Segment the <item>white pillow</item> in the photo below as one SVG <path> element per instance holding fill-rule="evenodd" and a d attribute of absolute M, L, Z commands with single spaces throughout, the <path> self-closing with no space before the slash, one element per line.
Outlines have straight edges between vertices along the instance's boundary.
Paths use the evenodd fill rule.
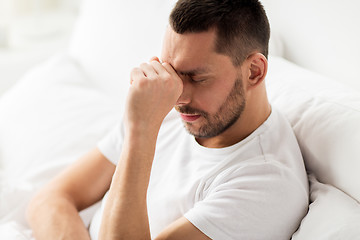
<path fill-rule="evenodd" d="M 291 123 L 293 127 L 302 151 L 308 172 L 312 173 L 310 179 L 310 196 L 311 204 L 308 213 L 303 220 L 299 229 L 293 236 L 292 240 L 314 239 L 321 240 L 357 239 L 360 234 L 359 226 L 360 218 L 360 190 L 358 186 L 360 179 L 359 171 L 360 167 L 359 157 L 360 153 L 360 94 L 336 82 L 295 65 L 281 58 L 271 57 L 269 61 L 269 71 L 266 81 L 270 100 L 272 104 L 283 111 Z M 320 184 L 314 176 L 322 182 L 327 184 Z"/>
<path fill-rule="evenodd" d="M 267 79 L 267 84 L 270 101 L 285 113 L 293 127 L 301 148 L 304 157 L 307 170 L 314 173 L 321 182 L 333 185 L 360 201 L 360 190 L 359 186 L 360 178 L 359 172 L 360 166 L 359 155 L 360 157 L 360 94 L 334 81 L 299 67 L 281 58 L 274 57 L 269 59 L 269 71 Z"/>
<path fill-rule="evenodd" d="M 310 176 L 311 192 L 310 198 L 311 202 L 308 213 L 302 221 L 301 225 L 297 232 L 293 236 L 292 240 L 304 240 L 308 239 L 325 240 L 358 239 L 360 235 L 360 230 L 359 226 L 360 220 L 360 207 L 359 203 L 338 189 L 330 185 L 318 182 L 314 176 Z"/>
<path fill-rule="evenodd" d="M 0 158 L 1 162 L 0 189 L 0 224 L 13 220 L 25 225 L 24 210 L 29 199 L 38 188 L 79 157 L 96 146 L 97 141 L 103 137 L 117 122 L 122 114 L 122 103 L 116 101 L 94 87 L 87 81 L 87 77 L 70 57 L 64 56 L 58 56 L 29 73 L 12 89 L 0 99 Z"/>
<path fill-rule="evenodd" d="M 147 62 L 153 56 L 160 56 L 163 37 L 168 21 L 169 14 L 176 0 L 155 0 L 151 1 L 139 0 L 126 1 L 112 0 L 87 0 L 83 2 L 81 11 L 70 46 L 70 55 L 77 59 L 96 84 L 114 96 L 123 96 L 124 82 L 128 83 L 131 69 L 143 62 Z"/>

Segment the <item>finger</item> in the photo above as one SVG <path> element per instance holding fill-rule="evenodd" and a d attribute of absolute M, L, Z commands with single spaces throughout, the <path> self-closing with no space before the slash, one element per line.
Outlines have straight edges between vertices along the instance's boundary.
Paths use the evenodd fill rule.
<path fill-rule="evenodd" d="M 150 64 L 146 63 L 142 63 L 140 66 L 140 67 L 144 73 L 147 78 L 152 79 L 156 79 L 158 77 L 158 73 L 154 67 Z"/>
<path fill-rule="evenodd" d="M 172 66 L 171 64 L 165 62 L 161 64 L 167 71 L 169 75 L 170 73 L 171 78 L 175 80 L 179 85 L 180 87 L 181 85 L 181 90 L 183 86 L 183 84 L 182 79 L 180 77 Z M 182 93 L 182 89 L 181 91 Z"/>
<path fill-rule="evenodd" d="M 132 84 L 135 79 L 137 79 L 141 78 L 146 77 L 142 69 L 138 68 L 134 68 L 134 70 L 133 68 L 130 74 L 130 84 Z"/>
<path fill-rule="evenodd" d="M 173 67 L 169 63 L 165 62 L 161 63 L 161 65 L 166 69 L 169 74 L 178 76 L 178 75 Z"/>
<path fill-rule="evenodd" d="M 157 73 L 157 74 L 162 75 L 165 73 L 169 74 L 168 73 L 168 72 L 166 68 L 164 68 L 164 67 L 160 62 L 156 61 L 152 61 L 151 60 L 150 65 L 153 67 Z"/>
<path fill-rule="evenodd" d="M 157 56 L 153 56 L 150 60 L 150 62 L 155 61 L 159 62 L 160 64 L 160 61 L 158 57 Z"/>

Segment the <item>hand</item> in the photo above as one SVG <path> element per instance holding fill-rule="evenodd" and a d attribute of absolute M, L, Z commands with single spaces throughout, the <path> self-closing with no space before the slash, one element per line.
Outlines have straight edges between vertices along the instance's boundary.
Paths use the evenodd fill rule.
<path fill-rule="evenodd" d="M 160 63 L 158 58 L 154 58 L 148 63 L 142 63 L 139 68 L 134 68 L 131 73 L 131 86 L 129 90 L 126 107 L 125 116 L 125 124 L 127 129 L 133 129 L 134 127 L 143 131 L 147 129 L 158 129 L 165 117 L 173 107 L 183 91 L 183 84 L 181 79 L 170 64 L 166 63 Z"/>

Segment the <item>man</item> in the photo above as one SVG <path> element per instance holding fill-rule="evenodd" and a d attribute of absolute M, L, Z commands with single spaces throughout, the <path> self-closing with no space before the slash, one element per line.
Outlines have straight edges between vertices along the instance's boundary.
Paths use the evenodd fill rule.
<path fill-rule="evenodd" d="M 207 1 L 179 0 L 170 16 L 170 25 L 166 31 L 161 59 L 154 57 L 149 63 L 145 63 L 131 72 L 131 85 L 129 90 L 123 124 L 121 124 L 93 150 L 55 179 L 34 198 L 28 209 L 28 218 L 37 239 L 114 239 L 278 239 L 290 239 L 308 208 L 308 190 L 306 174 L 297 142 L 291 128 L 282 115 L 270 106 L 267 98 L 264 80 L 267 72 L 267 54 L 269 35 L 269 25 L 264 9 L 257 0 Z M 94 216 L 89 231 L 84 226 L 77 212 L 104 198 L 102 206 Z"/>

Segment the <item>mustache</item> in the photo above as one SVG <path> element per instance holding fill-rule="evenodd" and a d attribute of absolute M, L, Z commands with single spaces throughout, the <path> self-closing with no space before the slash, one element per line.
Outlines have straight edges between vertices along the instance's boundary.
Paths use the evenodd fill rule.
<path fill-rule="evenodd" d="M 175 109 L 179 112 L 183 114 L 190 114 L 206 116 L 208 115 L 207 113 L 201 110 L 185 105 L 186 106 L 175 106 Z"/>

